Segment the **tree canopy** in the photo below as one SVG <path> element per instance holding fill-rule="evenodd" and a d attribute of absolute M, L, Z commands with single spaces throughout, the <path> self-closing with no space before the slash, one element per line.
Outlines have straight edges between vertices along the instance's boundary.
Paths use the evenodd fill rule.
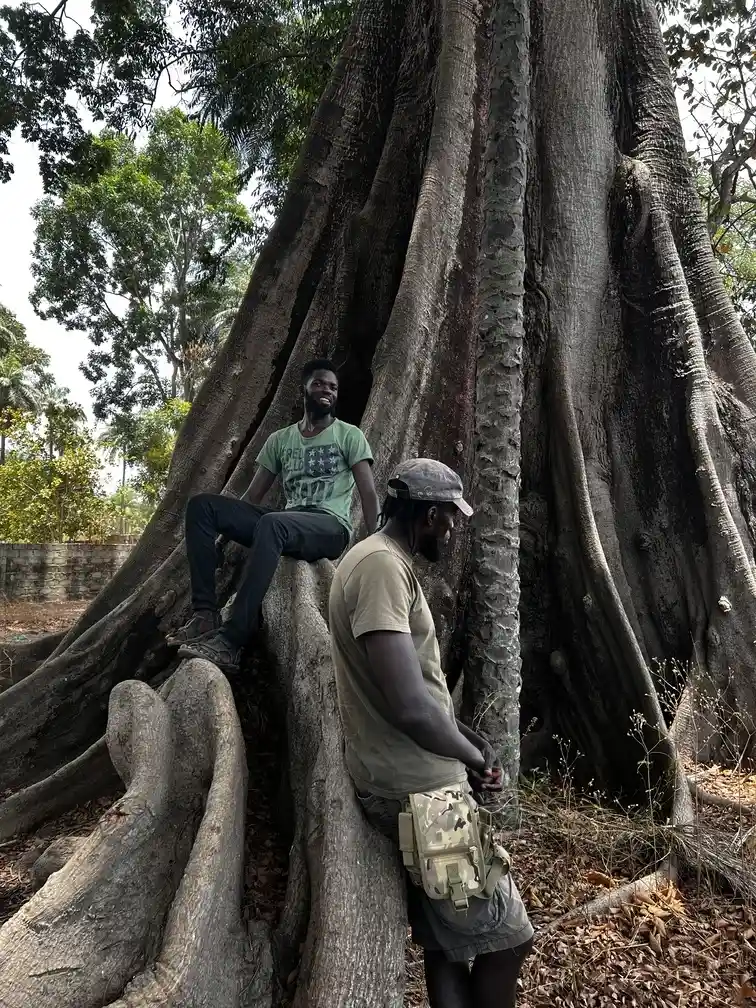
<path fill-rule="evenodd" d="M 94 415 L 102 419 L 142 406 L 161 405 L 178 396 L 191 401 L 207 364 L 208 346 L 218 339 L 213 320 L 222 302 L 223 258 L 250 241 L 254 224 L 239 197 L 239 168 L 224 137 L 212 126 L 190 121 L 179 109 L 158 113 L 141 150 L 126 135 L 107 133 L 91 142 L 99 166 L 93 177 L 69 178 L 62 195 L 44 199 L 34 210 L 37 227 L 32 270 L 36 281 L 31 300 L 42 317 L 54 318 L 68 328 L 87 332 L 94 345 L 83 371 L 93 384 Z"/>
<path fill-rule="evenodd" d="M 91 142 L 80 116 L 80 105 L 97 121 L 117 131 L 144 127 L 149 120 L 161 80 L 185 97 L 199 114 L 223 126 L 244 154 L 247 173 L 258 172 L 274 199 L 280 194 L 312 113 L 329 76 L 353 10 L 352 0 L 223 0 L 209 5 L 199 0 L 132 2 L 93 1 L 90 24 L 81 25 L 71 18 L 66 0 L 0 6 L 0 102 L 4 110 L 0 126 L 0 179 L 9 177 L 8 139 L 17 127 L 24 138 L 39 143 L 42 175 L 48 191 L 58 190 L 71 169 L 93 157 Z"/>

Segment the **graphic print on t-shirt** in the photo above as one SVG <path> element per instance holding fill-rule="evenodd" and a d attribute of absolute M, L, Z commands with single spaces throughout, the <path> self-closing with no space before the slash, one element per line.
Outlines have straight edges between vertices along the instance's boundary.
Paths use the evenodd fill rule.
<path fill-rule="evenodd" d="M 268 438 L 258 458 L 257 462 L 275 474 L 280 474 L 288 507 L 317 507 L 332 513 L 350 531 L 350 510 L 354 479 L 351 469 L 358 462 L 364 460 L 372 461 L 372 454 L 362 431 L 337 419 L 331 426 L 306 442 L 302 437 L 297 424 L 276 432 Z"/>
<path fill-rule="evenodd" d="M 310 477 L 329 476 L 335 475 L 339 468 L 339 463 L 342 457 L 341 450 L 337 444 L 333 443 L 317 447 L 306 447 L 304 455 L 304 467 L 306 475 Z"/>

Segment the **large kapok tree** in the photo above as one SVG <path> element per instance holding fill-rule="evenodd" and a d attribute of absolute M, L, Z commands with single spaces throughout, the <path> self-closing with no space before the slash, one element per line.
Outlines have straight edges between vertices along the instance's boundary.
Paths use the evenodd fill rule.
<path fill-rule="evenodd" d="M 505 752 L 511 785 L 517 770 L 517 553 L 522 584 L 523 725 L 528 759 L 547 757 L 553 734 L 572 746 L 577 764 L 611 796 L 639 796 L 650 786 L 684 828 L 691 809 L 677 749 L 667 729 L 682 698 L 675 736 L 700 759 L 753 758 L 756 606 L 753 422 L 756 417 L 756 358 L 723 291 L 693 186 L 653 0 L 503 0 L 494 8 L 468 0 L 362 0 L 231 333 L 180 434 L 165 499 L 127 562 L 69 633 L 7 650 L 11 686 L 0 697 L 0 834 L 6 838 L 98 793 L 126 790 L 62 869 L 0 930 L 0 1001 L 9 1007 L 269 1005 L 266 949 L 273 948 L 273 1002 L 326 1008 L 401 1004 L 403 932 L 401 878 L 390 849 L 363 823 L 344 769 L 324 614 L 331 566 L 283 563 L 266 602 L 250 665 L 241 693 L 268 688 L 254 700 L 285 720 L 288 755 L 280 767 L 292 813 L 286 902 L 276 932 L 241 924 L 239 907 L 244 851 L 244 746 L 229 685 L 214 667 L 194 660 L 177 667 L 164 635 L 188 613 L 188 584 L 181 523 L 187 498 L 198 491 L 243 492 L 265 436 L 297 415 L 299 367 L 311 355 L 327 353 L 341 366 L 341 416 L 362 426 L 374 448 L 379 489 L 400 458 L 421 454 L 442 458 L 472 481 L 478 514 L 440 573 L 424 573 L 453 678 L 464 676 L 464 702 Z M 665 707 L 653 670 L 681 670 Z M 231 554 L 220 582 L 232 592 L 238 556 Z M 521 477 L 520 530 L 514 492 Z"/>

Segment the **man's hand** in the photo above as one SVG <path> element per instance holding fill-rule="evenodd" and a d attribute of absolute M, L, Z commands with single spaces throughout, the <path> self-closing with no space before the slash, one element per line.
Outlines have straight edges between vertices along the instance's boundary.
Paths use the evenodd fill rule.
<path fill-rule="evenodd" d="M 503 785 L 503 773 L 500 760 L 492 746 L 486 741 L 482 739 L 481 751 L 485 762 L 485 768 L 481 774 L 473 770 L 468 770 L 468 780 L 474 792 L 501 792 Z"/>
<path fill-rule="evenodd" d="M 458 720 L 457 722 L 460 732 L 482 753 L 484 761 L 484 769 L 480 771 L 468 769 L 468 779 L 471 787 L 476 793 L 489 792 L 501 792 L 503 784 L 503 773 L 500 760 L 494 749 L 488 741 Z"/>

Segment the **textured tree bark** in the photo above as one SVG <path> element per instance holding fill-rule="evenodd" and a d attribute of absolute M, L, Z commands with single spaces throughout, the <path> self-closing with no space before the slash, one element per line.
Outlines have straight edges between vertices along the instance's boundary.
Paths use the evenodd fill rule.
<path fill-rule="evenodd" d="M 163 638 L 188 612 L 188 583 L 180 526 L 186 498 L 198 490 L 243 492 L 263 437 L 294 417 L 300 365 L 312 354 L 332 353 L 343 366 L 342 417 L 362 425 L 375 451 L 378 488 L 401 457 L 437 456 L 469 478 L 477 467 L 481 525 L 462 531 L 440 570 L 421 569 L 453 680 L 464 669 L 468 707 L 481 709 L 490 693 L 506 697 L 501 710 L 487 709 L 514 780 L 517 671 L 515 580 L 519 330 L 522 311 L 522 368 L 520 537 L 522 709 L 526 763 L 549 758 L 555 733 L 576 770 L 609 793 L 661 801 L 683 825 L 691 816 L 689 791 L 667 728 L 695 657 L 685 724 L 692 751 L 726 760 L 753 755 L 755 600 L 753 565 L 756 473 L 751 425 L 756 407 L 756 359 L 726 299 L 698 211 L 652 0 L 534 0 L 495 5 L 490 16 L 473 0 L 363 0 L 309 135 L 282 211 L 263 251 L 232 333 L 195 403 L 176 450 L 166 498 L 129 562 L 66 637 L 23 652 L 24 676 L 0 695 L 0 834 L 8 836 L 65 807 L 55 788 L 64 782 L 71 801 L 113 785 L 112 756 L 129 790 L 89 838 L 0 933 L 0 1003 L 57 1008 L 63 1004 L 190 1005 L 396 1006 L 401 1002 L 402 896 L 396 861 L 360 815 L 344 768 L 323 617 L 330 568 L 285 562 L 267 599 L 253 658 L 274 668 L 282 706 L 270 695 L 271 716 L 286 717 L 292 830 L 287 897 L 270 949 L 259 921 L 244 935 L 239 920 L 244 768 L 238 720 L 224 679 L 201 664 L 178 667 Z M 116 709 L 128 699 L 141 717 L 119 735 Z M 235 587 L 234 553 L 221 579 L 222 601 Z M 742 712 L 736 723 L 722 716 L 722 698 Z M 661 696 L 661 671 L 672 669 L 671 696 Z M 81 912 L 85 892 L 100 909 L 92 919 Z M 42 973 L 41 960 L 58 963 L 60 972 Z"/>
<path fill-rule="evenodd" d="M 519 709 L 520 679 L 518 546 L 519 542 L 520 415 L 522 396 L 522 357 L 525 250 L 523 225 L 525 206 L 529 89 L 529 13 L 527 0 L 493 5 L 489 96 L 487 106 L 487 143 L 482 187 L 483 217 L 479 267 L 478 352 L 476 386 L 475 483 L 470 602 L 467 629 L 468 658 L 465 667 L 465 705 L 468 716 L 496 746 L 502 761 L 505 800 L 511 814 L 515 814 L 520 752 Z"/>

